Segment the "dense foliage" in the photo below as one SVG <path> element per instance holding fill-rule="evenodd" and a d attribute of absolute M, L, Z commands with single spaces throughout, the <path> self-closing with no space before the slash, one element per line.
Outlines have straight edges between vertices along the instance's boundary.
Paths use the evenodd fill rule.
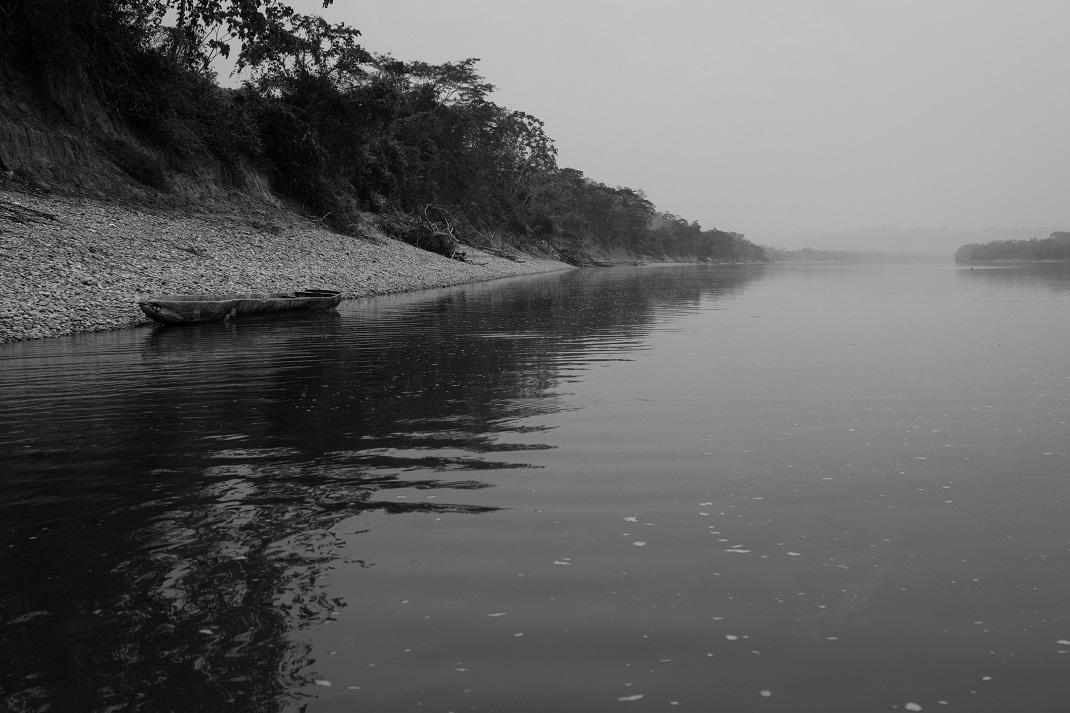
<path fill-rule="evenodd" d="M 1046 239 L 996 241 L 980 244 L 964 245 L 956 251 L 955 260 L 959 263 L 968 263 L 1001 260 L 1047 260 L 1070 261 L 1070 232 L 1056 232 Z"/>
<path fill-rule="evenodd" d="M 60 104 L 72 86 L 89 92 L 129 133 L 99 130 L 99 143 L 116 165 L 140 182 L 166 190 L 169 175 L 186 170 L 208 155 L 226 170 L 248 161 L 270 176 L 276 188 L 340 230 L 352 229 L 359 210 L 375 211 L 394 234 L 446 254 L 455 254 L 457 240 L 491 249 L 538 248 L 578 263 L 607 254 L 727 261 L 763 261 L 762 250 L 736 234 L 709 229 L 657 210 L 641 191 L 605 185 L 556 164 L 556 149 L 539 118 L 492 102 L 493 87 L 479 74 L 475 58 L 435 65 L 369 53 L 361 46 L 357 29 L 296 12 L 279 0 L 0 0 L 1 71 L 28 74 Z M 228 55 L 234 46 L 238 66 L 249 71 L 250 78 L 238 91 L 220 88 L 209 66 L 216 55 Z"/>

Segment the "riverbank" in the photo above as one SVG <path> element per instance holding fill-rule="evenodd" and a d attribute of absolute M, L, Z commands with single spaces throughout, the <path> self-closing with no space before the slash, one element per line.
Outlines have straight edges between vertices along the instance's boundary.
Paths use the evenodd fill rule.
<path fill-rule="evenodd" d="M 572 266 L 552 260 L 529 258 L 518 262 L 467 248 L 467 262 L 451 260 L 387 237 L 369 224 L 364 238 L 339 235 L 291 212 L 261 206 L 243 207 L 223 213 L 194 214 L 77 197 L 39 196 L 0 190 L 0 343 L 140 325 L 147 322 L 136 301 L 149 295 L 287 291 L 307 287 L 341 290 L 346 299 L 567 269 Z"/>

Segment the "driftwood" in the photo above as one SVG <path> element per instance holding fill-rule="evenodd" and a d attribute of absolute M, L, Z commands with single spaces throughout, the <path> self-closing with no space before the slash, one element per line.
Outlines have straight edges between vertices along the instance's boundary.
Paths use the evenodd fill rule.
<path fill-rule="evenodd" d="M 317 218 L 312 217 L 308 216 L 304 216 L 307 221 L 316 225 L 320 224 L 337 211 L 333 210 Z"/>
<path fill-rule="evenodd" d="M 520 257 L 503 249 L 487 246 L 479 246 L 479 249 L 496 256 L 516 262 L 525 262 Z"/>
<path fill-rule="evenodd" d="M 467 254 L 460 249 L 461 244 L 454 234 L 454 228 L 447 208 L 428 202 L 417 214 L 405 213 L 395 208 L 391 214 L 384 217 L 381 222 L 381 227 L 394 236 L 416 247 L 440 254 L 452 259 L 464 261 Z"/>
<path fill-rule="evenodd" d="M 516 262 L 525 262 L 517 255 L 515 250 L 508 249 L 504 241 L 498 235 L 497 231 L 489 228 L 475 228 L 474 232 L 478 239 L 477 241 L 472 241 L 473 246 L 483 251 L 496 256 Z"/>
<path fill-rule="evenodd" d="M 25 207 L 17 204 L 4 201 L 0 201 L 0 219 L 8 220 L 22 224 L 37 223 L 44 223 L 47 221 L 56 222 L 59 220 L 56 215 L 42 211 Z"/>
<path fill-rule="evenodd" d="M 583 266 L 589 263 L 591 260 L 588 255 L 587 246 L 582 243 L 578 245 L 559 242 L 552 242 L 551 247 L 561 261 L 578 266 Z"/>

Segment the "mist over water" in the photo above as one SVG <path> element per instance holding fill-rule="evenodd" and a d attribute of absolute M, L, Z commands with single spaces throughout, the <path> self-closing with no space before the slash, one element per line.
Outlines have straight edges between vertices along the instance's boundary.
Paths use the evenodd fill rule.
<path fill-rule="evenodd" d="M 1058 265 L 969 270 L 932 266 L 655 267 L 590 270 L 346 303 L 339 312 L 181 329 L 147 328 L 1 346 L 0 362 L 0 701 L 16 710 L 355 710 L 872 710 L 916 705 L 924 709 L 1063 711 L 1070 632 L 1065 610 L 1070 382 L 1070 270 Z"/>

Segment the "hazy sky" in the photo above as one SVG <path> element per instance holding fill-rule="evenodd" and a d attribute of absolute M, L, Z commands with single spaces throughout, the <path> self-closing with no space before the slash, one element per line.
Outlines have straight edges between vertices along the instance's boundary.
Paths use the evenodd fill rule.
<path fill-rule="evenodd" d="M 643 189 L 658 207 L 713 227 L 743 232 L 753 238 L 878 226 L 973 228 L 997 225 L 1070 225 L 1070 0 L 538 0 L 338 0 L 325 11 L 318 0 L 296 0 L 294 7 L 360 28 L 366 48 L 403 58 L 439 61 L 478 57 L 483 74 L 498 87 L 496 102 L 542 117 L 559 149 L 559 161 L 603 182 Z"/>

